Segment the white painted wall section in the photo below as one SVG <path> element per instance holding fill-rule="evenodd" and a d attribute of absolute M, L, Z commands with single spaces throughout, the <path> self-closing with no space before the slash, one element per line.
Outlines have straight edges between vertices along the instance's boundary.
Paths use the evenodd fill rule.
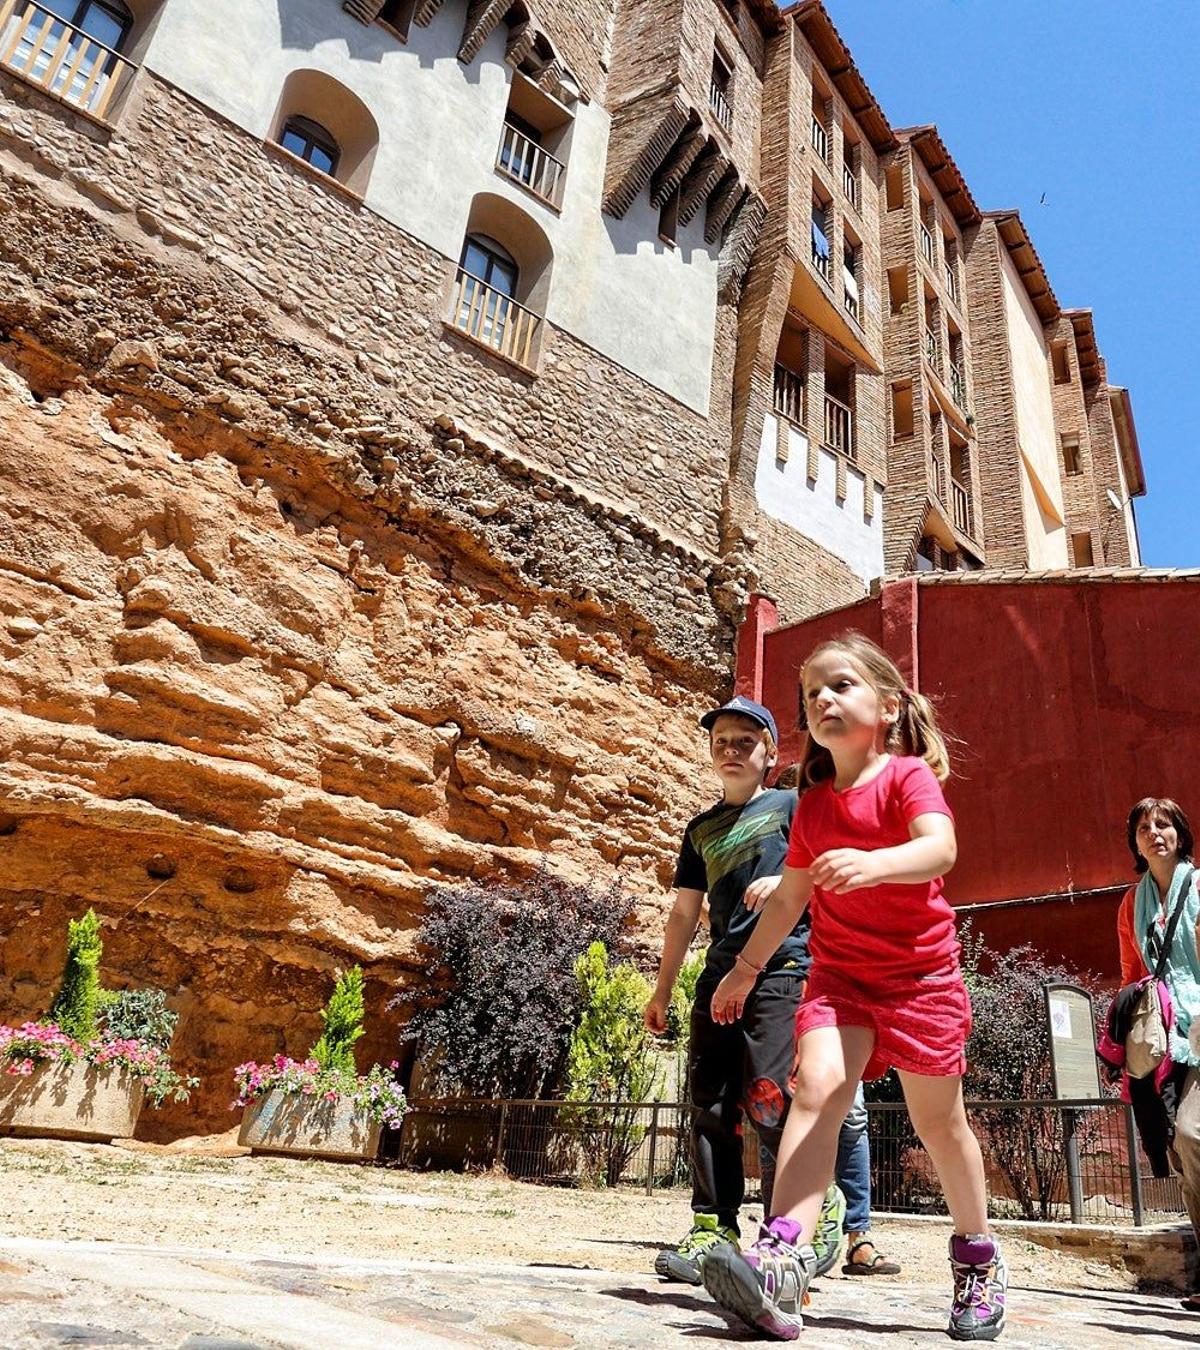
<path fill-rule="evenodd" d="M 646 192 L 621 222 L 600 211 L 611 118 L 601 106 L 579 102 L 570 139 L 561 216 L 495 168 L 512 72 L 503 59 L 508 30 L 502 22 L 468 68 L 456 60 L 467 8 L 466 0 L 447 0 L 427 29 L 413 24 L 407 44 L 379 24 L 365 27 L 328 0 L 170 0 L 145 56 L 146 66 L 257 138 L 270 138 L 283 82 L 294 69 L 319 69 L 351 89 L 370 109 L 379 125 L 380 141 L 365 199 L 370 208 L 457 265 L 472 200 L 481 191 L 504 196 L 537 222 L 551 242 L 555 260 L 546 314 L 549 321 L 695 411 L 707 414 L 715 338 L 718 248 L 704 243 L 703 212 L 680 235 L 677 250 L 661 244 Z"/>
<path fill-rule="evenodd" d="M 846 464 L 846 499 L 838 501 L 836 492 L 837 454 L 819 447 L 816 480 L 807 477 L 809 439 L 791 423 L 785 423 L 789 439 L 786 463 L 776 459 L 780 423 L 775 414 L 766 415 L 756 469 L 755 489 L 758 505 L 767 515 L 792 527 L 844 562 L 866 585 L 883 574 L 883 488 L 873 484 L 873 514 L 869 521 L 864 518 L 866 478 L 857 468 Z"/>
<path fill-rule="evenodd" d="M 1030 568 L 1069 567 L 1067 535 L 1059 465 L 1059 446 L 1054 416 L 1047 350 L 1041 322 L 1007 250 L 1001 250 L 1007 330 L 1013 374 L 1014 400 L 1019 444 L 1022 457 L 1022 498 Z"/>

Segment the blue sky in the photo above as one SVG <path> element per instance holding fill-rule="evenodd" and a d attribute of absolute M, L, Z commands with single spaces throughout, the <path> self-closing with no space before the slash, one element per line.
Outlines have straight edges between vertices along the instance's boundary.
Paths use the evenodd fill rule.
<path fill-rule="evenodd" d="M 1091 307 L 1110 382 L 1130 388 L 1149 491 L 1135 503 L 1144 563 L 1153 566 L 1200 566 L 1200 239 L 1200 156 L 1195 149 L 1200 110 L 1200 0 L 843 0 L 827 0 L 825 6 L 893 127 L 935 122 L 982 209 L 1019 209 L 1063 307 Z"/>

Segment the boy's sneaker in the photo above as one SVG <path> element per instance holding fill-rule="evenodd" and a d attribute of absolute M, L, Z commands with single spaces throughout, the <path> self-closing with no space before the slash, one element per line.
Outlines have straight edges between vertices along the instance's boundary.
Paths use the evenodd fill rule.
<path fill-rule="evenodd" d="M 812 1244 L 816 1259 L 814 1278 L 822 1277 L 836 1264 L 840 1251 L 847 1206 L 845 1196 L 836 1183 L 831 1183 L 823 1201 Z"/>
<path fill-rule="evenodd" d="M 716 1214 L 695 1213 L 692 1229 L 675 1249 L 665 1249 L 657 1255 L 654 1265 L 655 1273 L 667 1279 L 699 1285 L 701 1281 L 701 1263 L 706 1256 L 718 1248 L 738 1249 L 738 1233 L 734 1228 L 720 1225 Z"/>
<path fill-rule="evenodd" d="M 950 1239 L 949 1249 L 954 1281 L 954 1292 L 948 1328 L 949 1337 L 958 1340 L 992 1340 L 998 1337 L 1004 1325 L 1007 1284 L 1007 1269 L 997 1241 L 990 1236 L 953 1234 Z"/>
<path fill-rule="evenodd" d="M 811 1246 L 800 1246 L 801 1226 L 787 1218 L 774 1218 L 760 1228 L 758 1240 L 743 1253 L 725 1246 L 708 1253 L 701 1269 L 705 1288 L 721 1307 L 737 1315 L 751 1327 L 778 1340 L 796 1340 L 803 1327 L 802 1310 L 817 1260 Z"/>

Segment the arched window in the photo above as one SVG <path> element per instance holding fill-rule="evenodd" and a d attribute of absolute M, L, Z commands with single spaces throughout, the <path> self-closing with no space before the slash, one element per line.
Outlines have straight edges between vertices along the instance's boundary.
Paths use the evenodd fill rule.
<path fill-rule="evenodd" d="M 543 317 L 549 292 L 553 260 L 552 247 L 542 228 L 510 199 L 483 192 L 473 199 L 462 246 L 448 325 L 528 371 L 536 372 L 542 347 Z"/>
<path fill-rule="evenodd" d="M 462 269 L 492 289 L 508 297 L 515 297 L 519 278 L 519 268 L 512 256 L 494 240 L 482 234 L 467 235 L 461 259 Z"/>
<path fill-rule="evenodd" d="M 366 190 L 379 140 L 377 123 L 370 109 L 355 92 L 323 72 L 299 67 L 286 76 L 272 123 L 271 143 L 278 145 L 325 177 L 334 179 L 353 194 L 361 198 Z"/>
<path fill-rule="evenodd" d="M 286 149 L 322 172 L 334 177 L 340 156 L 340 148 L 331 134 L 317 122 L 302 116 L 292 116 L 284 125 L 280 134 L 279 143 Z"/>
<path fill-rule="evenodd" d="M 115 51 L 119 51 L 133 23 L 133 17 L 126 5 L 119 0 L 37 0 L 41 6 L 64 19 L 77 29 Z"/>

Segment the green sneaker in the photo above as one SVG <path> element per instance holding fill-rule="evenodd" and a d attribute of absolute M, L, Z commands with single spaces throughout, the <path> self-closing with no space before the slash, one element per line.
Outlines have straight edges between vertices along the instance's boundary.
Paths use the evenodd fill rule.
<path fill-rule="evenodd" d="M 665 1279 L 697 1285 L 701 1283 L 701 1264 L 705 1256 L 717 1247 L 730 1247 L 736 1252 L 739 1246 L 737 1230 L 719 1224 L 717 1215 L 708 1213 L 695 1213 L 692 1228 L 676 1248 L 661 1250 L 654 1261 L 654 1272 Z"/>
<path fill-rule="evenodd" d="M 816 1256 L 816 1265 L 813 1275 L 814 1279 L 829 1272 L 837 1262 L 840 1251 L 847 1206 L 845 1196 L 835 1182 L 831 1184 L 826 1193 L 818 1219 L 815 1235 L 811 1244 Z"/>

